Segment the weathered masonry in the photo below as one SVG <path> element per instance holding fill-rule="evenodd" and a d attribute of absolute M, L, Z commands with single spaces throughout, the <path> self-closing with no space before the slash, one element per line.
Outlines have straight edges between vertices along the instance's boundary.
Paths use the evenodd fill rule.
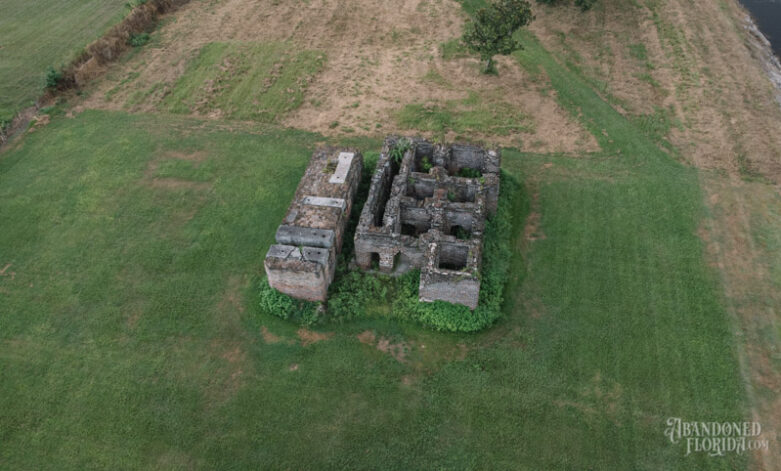
<path fill-rule="evenodd" d="M 364 270 L 376 267 L 385 272 L 421 269 L 419 296 L 421 301 L 441 300 L 464 305 L 473 310 L 478 304 L 483 235 L 487 215 L 495 213 L 498 204 L 500 161 L 500 152 L 467 145 L 435 145 L 425 140 L 390 137 L 385 141 L 355 235 L 356 264 Z"/>
<path fill-rule="evenodd" d="M 315 152 L 297 188 L 295 195 L 283 221 L 276 233 L 276 244 L 271 246 L 266 256 L 264 264 L 270 286 L 293 297 L 314 301 L 322 301 L 326 299 L 328 287 L 333 279 L 337 254 L 341 249 L 343 236 L 362 171 L 363 156 L 355 150 L 343 150 L 323 149 Z"/>

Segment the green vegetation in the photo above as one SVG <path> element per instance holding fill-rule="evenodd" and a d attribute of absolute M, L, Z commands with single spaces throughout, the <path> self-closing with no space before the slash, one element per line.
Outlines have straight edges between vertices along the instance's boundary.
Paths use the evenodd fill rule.
<path fill-rule="evenodd" d="M 46 70 L 44 82 L 45 83 L 45 87 L 51 89 L 55 89 L 60 83 L 62 79 L 62 73 L 50 65 Z"/>
<path fill-rule="evenodd" d="M 389 153 L 391 159 L 399 165 L 402 161 L 404 156 L 411 147 L 412 143 L 409 139 L 402 137 L 395 144 L 390 150 Z"/>
<path fill-rule="evenodd" d="M 174 113 L 198 113 L 205 114 L 215 111 L 221 112 L 225 117 L 266 122 L 274 122 L 283 114 L 299 107 L 303 101 L 303 95 L 310 80 L 323 66 L 326 57 L 319 51 L 298 51 L 291 43 L 210 43 L 203 47 L 200 53 L 188 66 L 186 71 L 163 102 L 163 108 Z"/>
<path fill-rule="evenodd" d="M 81 0 L 77 1 L 43 0 L 32 2 L 28 0 L 3 0 L 0 13 L 0 121 L 11 119 L 17 111 L 32 104 L 40 95 L 44 86 L 44 76 L 47 66 L 59 66 L 66 63 L 78 53 L 80 49 L 99 36 L 112 24 L 118 22 L 125 11 L 125 0 Z"/>
<path fill-rule="evenodd" d="M 530 5 L 526 0 L 493 0 L 475 12 L 472 20 L 466 24 L 463 35 L 462 40 L 467 49 L 476 54 L 485 62 L 484 74 L 496 74 L 493 58 L 496 55 L 508 55 L 522 47 L 520 43 L 514 38 L 514 34 L 534 19 Z"/>
<path fill-rule="evenodd" d="M 506 172 L 530 184 L 529 198 L 505 183 L 502 197 L 520 198 L 522 209 L 541 215 L 538 240 L 530 243 L 516 226 L 511 253 L 500 256 L 510 267 L 502 320 L 481 335 L 440 334 L 387 318 L 398 305 L 368 302 L 367 314 L 331 329 L 333 337 L 304 347 L 298 340 L 295 325 L 261 312 L 256 274 L 279 221 L 319 136 L 290 130 L 223 131 L 201 121 L 88 111 L 72 119 L 56 119 L 0 158 L 0 245 L 9 249 L 0 261 L 0 294 L 0 422 L 3 432 L 2 462 L 13 468 L 40 468 L 57 461 L 59 469 L 101 467 L 147 468 L 160 466 L 210 468 L 442 468 L 524 466 L 531 468 L 631 468 L 650 461 L 665 469 L 742 467 L 743 458 L 686 457 L 661 434 L 667 415 L 732 420 L 741 418 L 742 391 L 737 376 L 731 336 L 695 233 L 701 209 L 694 171 L 674 163 L 618 113 L 611 114 L 565 69 L 556 69 L 541 50 L 532 49 L 553 78 L 576 88 L 570 94 L 558 92 L 583 108 L 595 128 L 607 128 L 616 148 L 580 158 L 503 152 Z M 367 330 L 387 342 L 406 345 L 403 363 L 355 336 Z M 209 172 L 193 176 L 186 164 L 164 164 L 169 161 L 196 161 Z M 364 277 L 371 289 L 384 299 L 382 278 Z M 364 148 L 379 148 L 379 143 L 360 142 Z M 543 174 L 538 170 L 547 162 L 555 164 Z"/>
<path fill-rule="evenodd" d="M 453 100 L 447 101 L 442 104 L 431 103 L 425 104 L 408 104 L 397 113 L 396 118 L 399 126 L 405 129 L 434 132 L 440 134 L 444 134 L 451 131 L 459 134 L 466 133 L 477 133 L 499 135 L 506 135 L 517 132 L 529 132 L 533 131 L 533 125 L 527 116 L 511 105 L 505 102 L 493 102 L 470 91 L 470 96 L 463 100 Z"/>
<path fill-rule="evenodd" d="M 631 57 L 640 61 L 645 61 L 648 59 L 648 55 L 646 46 L 642 43 L 634 43 L 636 44 L 631 44 L 627 46 Z"/>
<path fill-rule="evenodd" d="M 128 39 L 128 45 L 135 47 L 140 47 L 145 45 L 149 42 L 151 38 L 149 33 L 145 32 L 141 33 L 132 33 Z"/>
<path fill-rule="evenodd" d="M 578 7 L 582 11 L 587 11 L 591 9 L 596 4 L 597 0 L 574 0 L 574 5 Z M 563 5 L 568 3 L 568 0 L 536 0 L 537 3 L 551 5 Z"/>
<path fill-rule="evenodd" d="M 460 38 L 455 38 L 440 44 L 440 53 L 442 58 L 446 60 L 450 60 L 469 56 L 469 52 L 466 47 L 463 43 Z"/>
<path fill-rule="evenodd" d="M 597 0 L 574 0 L 574 4 L 582 10 L 580 11 L 587 11 L 593 8 L 594 5 L 596 4 Z"/>
<path fill-rule="evenodd" d="M 458 172 L 458 176 L 466 178 L 478 178 L 482 177 L 482 173 L 481 171 L 477 169 L 467 168 L 466 167 L 461 169 Z"/>

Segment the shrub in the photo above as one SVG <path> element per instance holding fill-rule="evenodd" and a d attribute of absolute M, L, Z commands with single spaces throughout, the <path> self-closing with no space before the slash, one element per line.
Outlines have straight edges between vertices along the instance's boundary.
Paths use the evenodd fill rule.
<path fill-rule="evenodd" d="M 397 163 L 401 163 L 405 153 L 411 148 L 411 142 L 406 138 L 400 138 L 390 150 L 390 155 L 391 159 Z"/>
<path fill-rule="evenodd" d="M 468 168 L 464 167 L 466 168 L 461 168 L 458 172 L 458 176 L 460 177 L 471 178 L 478 178 L 482 177 L 482 175 L 481 171 L 477 169 Z"/>
<path fill-rule="evenodd" d="M 270 287 L 267 280 L 263 280 L 260 289 L 260 306 L 263 311 L 286 320 L 294 320 L 307 325 L 316 323 L 319 319 L 318 307 L 319 303 L 306 301 L 293 298 Z"/>
<path fill-rule="evenodd" d="M 45 87 L 48 89 L 53 89 L 58 87 L 61 82 L 63 78 L 62 72 L 57 70 L 53 67 L 49 66 L 46 71 L 45 76 Z"/>
<path fill-rule="evenodd" d="M 145 32 L 141 33 L 132 33 L 128 39 L 128 45 L 135 47 L 140 47 L 146 45 L 150 40 L 150 34 Z"/>
<path fill-rule="evenodd" d="M 574 0 L 574 4 L 582 10 L 580 11 L 585 11 L 589 10 L 593 7 L 597 0 Z M 569 0 L 536 0 L 537 3 L 549 5 L 553 6 L 568 3 Z"/>
<path fill-rule="evenodd" d="M 593 7 L 597 0 L 575 0 L 575 5 L 579 7 L 582 11 L 586 11 L 591 9 Z"/>
<path fill-rule="evenodd" d="M 433 166 L 433 164 L 432 164 L 427 156 L 426 157 L 425 155 L 421 161 L 421 169 L 424 173 L 428 173 L 430 171 Z"/>

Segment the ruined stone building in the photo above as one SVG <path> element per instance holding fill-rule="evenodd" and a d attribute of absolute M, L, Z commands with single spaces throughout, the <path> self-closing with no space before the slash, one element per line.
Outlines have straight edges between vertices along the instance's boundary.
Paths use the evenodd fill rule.
<path fill-rule="evenodd" d="M 356 264 L 363 269 L 379 268 L 383 272 L 401 272 L 415 268 L 421 269 L 419 296 L 421 301 L 441 300 L 476 308 L 479 296 L 483 235 L 487 215 L 496 212 L 499 191 L 500 153 L 469 145 L 436 145 L 424 140 L 389 137 L 385 141 L 355 235 Z"/>
<path fill-rule="evenodd" d="M 343 150 L 323 149 L 315 152 L 298 186 L 292 202 L 276 234 L 276 243 L 268 250 L 264 264 L 270 286 L 293 297 L 314 301 L 325 301 L 330 283 L 334 276 L 337 254 L 341 249 L 345 227 L 348 221 L 354 197 L 360 181 L 363 163 L 363 156 L 355 150 Z"/>

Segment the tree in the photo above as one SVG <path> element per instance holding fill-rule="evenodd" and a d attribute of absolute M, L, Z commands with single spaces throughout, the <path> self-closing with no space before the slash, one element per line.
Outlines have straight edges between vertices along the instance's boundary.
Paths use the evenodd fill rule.
<path fill-rule="evenodd" d="M 584 12 L 589 10 L 593 7 L 597 0 L 574 0 L 574 4 L 578 7 Z M 568 3 L 568 0 L 536 0 L 538 3 L 550 5 L 558 5 Z"/>
<path fill-rule="evenodd" d="M 529 2 L 525 0 L 495 0 L 486 7 L 478 10 L 473 20 L 467 23 L 462 39 L 467 48 L 473 52 L 480 55 L 481 60 L 485 61 L 485 73 L 497 73 L 492 58 L 496 55 L 507 55 L 517 50 L 522 49 L 522 45 L 512 37 L 518 30 L 529 23 L 534 19 Z"/>
<path fill-rule="evenodd" d="M 579 7 L 584 12 L 589 10 L 593 7 L 596 2 L 596 0 L 575 0 L 575 5 Z"/>

